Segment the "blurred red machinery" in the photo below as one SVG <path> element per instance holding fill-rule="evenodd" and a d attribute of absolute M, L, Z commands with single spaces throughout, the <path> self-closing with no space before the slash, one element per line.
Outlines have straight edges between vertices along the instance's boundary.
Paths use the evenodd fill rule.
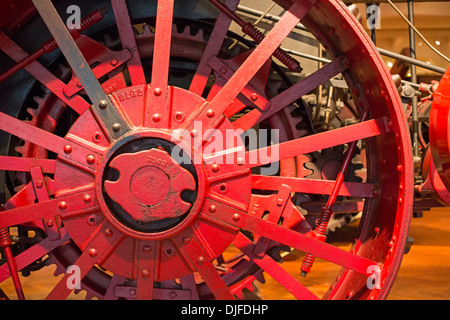
<path fill-rule="evenodd" d="M 79 29 L 68 30 L 64 22 L 70 2 L 63 0 L 1 1 L 1 20 L 0 131 L 1 204 L 0 224 L 4 263 L 0 267 L 0 283 L 12 276 L 18 299 L 28 296 L 20 279 L 52 263 L 63 277 L 48 294 L 47 299 L 66 299 L 72 291 L 87 291 L 87 299 L 241 299 L 245 288 L 253 291 L 253 281 L 264 282 L 263 272 L 268 274 L 298 299 L 385 299 L 395 279 L 408 241 L 408 230 L 416 193 L 425 194 L 414 182 L 414 161 L 408 124 L 398 90 L 375 45 L 346 5 L 335 0 L 278 0 L 274 2 L 286 12 L 266 35 L 236 13 L 239 0 L 183 1 L 139 1 L 79 1 L 77 5 L 87 18 L 81 20 Z M 305 253 L 299 264 L 299 276 L 314 272 L 315 256 L 341 267 L 328 290 L 319 296 L 282 267 L 283 253 L 295 249 Z M 448 150 L 441 145 L 448 142 L 448 109 L 446 84 L 441 85 L 435 95 L 430 121 L 435 111 L 445 113 L 431 135 L 431 151 L 439 176 L 430 169 L 431 189 L 436 187 L 434 177 L 440 177 L 445 186 Z M 323 66 L 308 74 L 300 73 L 306 65 L 280 46 L 299 27 L 324 48 Z M 330 224 L 349 213 L 360 213 L 359 231 L 349 251 L 326 242 Z M 77 266 L 81 282 L 79 288 L 74 284 L 70 266 Z M 234 20 L 249 39 L 229 30 Z M 235 257 L 227 253 L 232 246 L 242 252 Z M 277 169 L 267 173 L 272 163 Z M 253 131 L 258 143 L 252 144 Z"/>

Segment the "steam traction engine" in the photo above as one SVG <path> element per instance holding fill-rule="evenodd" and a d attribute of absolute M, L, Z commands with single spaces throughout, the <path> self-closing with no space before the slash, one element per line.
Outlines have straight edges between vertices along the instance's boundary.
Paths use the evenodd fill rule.
<path fill-rule="evenodd" d="M 11 278 L 18 299 L 27 298 L 22 279 L 56 265 L 55 276 L 63 274 L 47 294 L 47 299 L 65 299 L 73 292 L 86 291 L 86 298 L 111 299 L 239 299 L 267 274 L 297 299 L 385 299 L 393 283 L 407 245 L 409 224 L 415 200 L 417 212 L 445 202 L 450 179 L 448 172 L 448 83 L 441 84 L 434 94 L 435 103 L 430 112 L 430 150 L 422 168 L 428 173 L 420 185 L 414 182 L 414 159 L 408 122 L 397 87 L 373 43 L 346 4 L 333 0 L 279 0 L 266 3 L 281 13 L 265 35 L 244 17 L 245 3 L 237 0 L 141 1 L 78 1 L 73 12 L 67 10 L 72 3 L 64 0 L 1 1 L 0 149 L 1 256 L 0 283 Z M 312 290 L 305 282 L 313 273 L 318 259 L 336 270 L 329 288 L 320 293 Z M 352 219 L 359 219 L 359 229 L 353 243 L 345 248 L 326 241 L 328 234 Z M 301 252 L 295 276 L 281 262 L 291 251 Z M 312 47 L 321 49 L 313 64 L 308 57 Z M 77 26 L 75 15 L 78 7 L 82 16 Z M 82 282 L 72 282 L 76 273 Z M 226 135 L 234 131 L 232 142 Z"/>

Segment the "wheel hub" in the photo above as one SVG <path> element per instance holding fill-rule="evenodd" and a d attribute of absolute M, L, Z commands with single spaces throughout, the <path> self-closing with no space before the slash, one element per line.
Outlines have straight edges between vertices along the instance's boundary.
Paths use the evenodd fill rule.
<path fill-rule="evenodd" d="M 104 188 L 109 197 L 120 205 L 130 215 L 136 220 L 144 223 L 169 218 L 176 218 L 187 212 L 191 206 L 188 202 L 184 201 L 181 197 L 181 193 L 186 189 L 195 190 L 195 181 L 193 177 L 187 170 L 183 168 L 165 151 L 156 149 L 146 150 L 134 154 L 128 153 L 117 156 L 110 162 L 109 166 L 118 171 L 120 176 L 117 181 L 112 181 L 108 180 L 104 182 Z"/>
<path fill-rule="evenodd" d="M 101 223 L 108 222 L 113 228 L 113 232 L 119 232 L 125 237 L 110 256 L 100 265 L 105 269 L 128 278 L 134 278 L 133 265 L 135 248 L 143 243 L 156 244 L 164 257 L 161 261 L 160 273 L 155 279 L 161 281 L 181 277 L 191 272 L 176 249 L 179 244 L 192 238 L 193 234 L 200 235 L 204 242 L 200 245 L 208 247 L 209 260 L 215 259 L 231 244 L 237 232 L 217 227 L 202 218 L 202 213 L 210 210 L 210 199 L 218 196 L 226 198 L 236 198 L 241 207 L 249 204 L 251 191 L 250 172 L 211 182 L 218 175 L 237 171 L 238 164 L 223 166 L 217 174 L 211 168 L 212 164 L 206 163 L 202 157 L 203 150 L 208 147 L 208 142 L 204 143 L 203 148 L 197 149 L 192 135 L 180 136 L 178 131 L 185 123 L 186 117 L 179 117 L 203 104 L 204 99 L 181 88 L 171 87 L 171 99 L 166 102 L 171 114 L 164 115 L 156 125 L 143 125 L 145 116 L 141 108 L 146 105 L 150 86 L 129 87 L 116 92 L 112 95 L 116 110 L 122 110 L 128 117 L 133 130 L 116 140 L 110 141 L 105 137 L 99 138 L 100 129 L 91 112 L 84 112 L 72 127 L 67 136 L 77 140 L 90 140 L 95 142 L 99 148 L 103 148 L 102 157 L 95 170 L 93 179 L 92 174 L 76 168 L 58 160 L 55 175 L 55 182 L 57 190 L 78 189 L 93 183 L 99 210 L 88 216 L 82 214 L 64 220 L 64 225 L 75 243 L 80 247 L 94 234 Z M 223 132 L 232 128 L 231 122 L 224 120 L 216 130 Z M 159 126 L 164 120 L 165 115 L 169 119 L 164 126 Z M 142 93 L 131 96 L 127 93 L 132 91 Z"/>

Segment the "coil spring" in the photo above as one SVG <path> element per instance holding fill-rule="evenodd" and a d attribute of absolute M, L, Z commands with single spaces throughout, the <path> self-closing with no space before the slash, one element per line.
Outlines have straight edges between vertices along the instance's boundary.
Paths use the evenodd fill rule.
<path fill-rule="evenodd" d="M 98 22 L 103 19 L 103 14 L 106 12 L 102 11 L 96 10 L 90 14 L 86 17 L 81 20 L 80 25 L 80 29 L 76 30 L 79 32 L 82 32 L 86 30 Z M 42 49 L 47 53 L 49 53 L 55 50 L 59 47 L 57 43 L 53 38 L 42 45 Z"/>
<path fill-rule="evenodd" d="M 0 247 L 9 247 L 11 244 L 11 240 L 9 230 L 9 228 L 4 228 L 0 229 Z"/>
<path fill-rule="evenodd" d="M 277 48 L 273 55 L 282 63 L 292 71 L 296 71 L 301 70 L 299 62 L 293 58 L 287 53 L 280 48 Z M 265 35 L 250 23 L 246 23 L 242 29 L 242 31 L 259 44 L 262 42 L 265 37 Z"/>

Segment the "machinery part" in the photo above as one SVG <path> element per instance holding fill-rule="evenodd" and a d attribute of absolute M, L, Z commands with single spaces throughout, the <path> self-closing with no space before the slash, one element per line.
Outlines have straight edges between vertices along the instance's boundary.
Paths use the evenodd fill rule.
<path fill-rule="evenodd" d="M 429 135 L 431 151 L 434 163 L 444 185 L 450 190 L 450 169 L 449 171 L 450 157 L 449 131 L 450 107 L 450 69 L 448 69 L 442 78 L 434 94 L 433 102 L 431 108 L 429 120 Z"/>
<path fill-rule="evenodd" d="M 106 290 L 100 293 L 103 298 L 133 297 L 141 299 L 178 297 L 191 298 L 213 296 L 224 299 L 233 299 L 233 284 L 227 285 L 228 273 L 220 274 L 212 263 L 232 243 L 248 257 L 239 264 L 247 268 L 249 260 L 271 275 L 298 298 L 317 299 L 307 288 L 281 268 L 265 243 L 268 239 L 317 256 L 343 267 L 335 283 L 325 294 L 325 298 L 385 298 L 393 281 L 403 253 L 409 216 L 412 168 L 408 134 L 393 83 L 381 60 L 353 17 L 342 4 L 335 2 L 297 2 L 293 4 L 285 2 L 286 15 L 260 44 L 244 56 L 236 56 L 236 61 L 243 57 L 243 62 L 226 83 L 208 99 L 198 94 L 169 84 L 165 75 L 169 68 L 168 50 L 173 26 L 167 22 L 172 13 L 165 6 L 159 7 L 156 28 L 154 59 L 162 63 L 152 71 L 157 83 L 126 86 L 111 92 L 111 107 L 123 113 L 133 130 L 115 140 L 108 139 L 94 114 L 88 109 L 81 114 L 63 137 L 38 129 L 1 112 L 0 129 L 41 146 L 58 155 L 56 159 L 17 160 L 13 167 L 2 161 L 4 170 L 16 170 L 18 166 L 30 171 L 29 165 L 48 167 L 55 182 L 38 180 L 22 189 L 38 193 L 44 186 L 53 198 L 41 201 L 46 193 L 22 206 L 12 208 L 10 199 L 7 210 L 0 216 L 0 228 L 26 224 L 45 230 L 57 226 L 57 236 L 44 238 L 38 247 L 32 247 L 14 258 L 19 266 L 27 265 L 48 252 L 66 251 L 68 245 L 76 248 L 73 264 L 80 266 L 83 279 L 90 273 L 103 273 L 100 267 L 112 273 L 113 277 L 93 276 L 100 282 L 106 279 Z M 268 176 L 252 173 L 252 169 L 271 163 L 272 159 L 254 156 L 279 147 L 281 161 L 338 145 L 345 145 L 356 140 L 364 140 L 370 157 L 367 183 L 356 184 L 344 182 L 340 195 L 365 199 L 362 230 L 351 253 L 311 238 L 311 228 L 289 198 L 292 193 L 330 194 L 334 181 Z M 360 111 L 369 111 L 370 119 L 347 127 L 326 131 L 268 147 L 244 151 L 244 143 L 238 139 L 238 145 L 214 150 L 208 138 L 203 146 L 195 143 L 197 137 L 205 137 L 206 130 L 212 128 L 223 134 L 227 130 L 248 129 L 278 113 L 315 87 L 342 71 Z M 196 182 L 196 191 L 180 197 L 192 206 L 180 216 L 148 221 L 135 212 L 120 211 L 120 203 L 111 202 L 105 189 L 105 181 L 115 181 L 121 177 L 110 164 L 127 154 L 152 153 L 163 149 L 174 158 L 174 144 L 180 147 L 187 161 L 177 161 Z M 252 82 L 284 38 L 300 19 L 322 42 L 334 58 L 332 63 L 276 96 L 265 99 L 263 94 L 250 95 L 250 100 L 261 104 L 233 122 L 223 115 L 243 110 L 230 102 L 241 93 L 245 96 L 255 86 Z M 222 26 L 224 16 L 216 24 L 223 37 L 211 37 L 205 52 L 210 52 L 212 46 L 218 49 L 229 26 Z M 50 294 L 48 298 L 65 298 L 71 291 L 66 287 L 67 273 Z M 367 288 L 366 283 L 373 266 L 380 268 L 380 288 Z M 200 62 L 199 70 L 211 72 L 208 61 L 217 54 L 212 54 Z M 194 77 L 195 87 L 202 87 L 198 82 L 201 77 Z M 236 161 L 219 163 L 237 155 Z M 202 127 L 195 127 L 195 120 L 200 120 Z M 150 158 L 149 167 L 156 167 Z M 229 272 L 237 272 L 238 266 Z"/>
<path fill-rule="evenodd" d="M 320 241 L 325 241 L 326 237 L 325 235 L 330 219 L 333 214 L 333 206 L 336 201 L 338 195 L 342 186 L 343 181 L 349 167 L 351 161 L 355 153 L 358 141 L 351 142 L 343 160 L 334 185 L 326 204 L 321 210 L 321 214 L 318 220 L 315 228 L 313 232 L 314 238 Z M 304 276 L 310 271 L 314 262 L 315 258 L 313 255 L 307 253 L 304 258 L 301 268 L 301 275 Z M 366 121 L 367 117 L 367 111 L 362 115 L 361 121 Z"/>
<path fill-rule="evenodd" d="M 40 49 L 32 54 L 27 58 L 23 60 L 7 71 L 0 75 L 0 82 L 3 81 L 11 75 L 28 65 L 37 60 L 41 55 L 50 53 L 55 50 L 58 46 L 55 40 L 51 39 L 44 43 Z M 98 22 L 104 17 L 101 11 L 95 11 L 85 18 L 80 22 L 80 29 L 76 30 L 77 34 L 86 30 L 93 25 Z M 73 35 L 76 36 L 76 34 Z"/>

